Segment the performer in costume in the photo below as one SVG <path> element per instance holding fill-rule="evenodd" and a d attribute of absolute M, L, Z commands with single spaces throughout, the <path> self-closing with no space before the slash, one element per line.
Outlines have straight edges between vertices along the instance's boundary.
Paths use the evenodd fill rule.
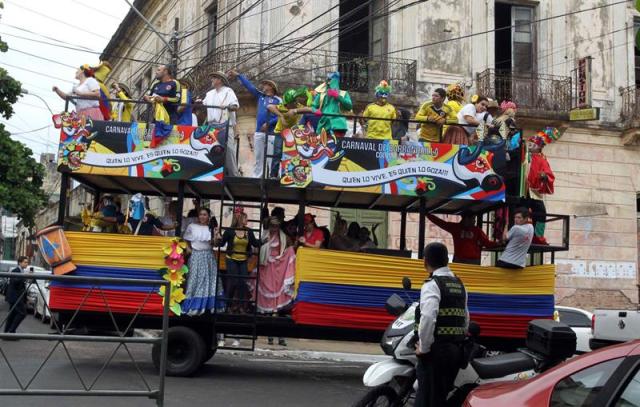
<path fill-rule="evenodd" d="M 460 84 L 452 84 L 447 87 L 446 93 L 447 99 L 445 105 L 452 111 L 447 117 L 447 123 L 457 123 L 457 115 L 463 109 L 465 95 L 463 86 Z M 459 126 L 445 126 L 443 129 L 443 142 L 450 144 L 468 144 L 468 138 L 467 134 L 463 128 Z"/>
<path fill-rule="evenodd" d="M 545 195 L 550 195 L 554 193 L 554 183 L 555 177 L 548 161 L 542 151 L 545 146 L 558 139 L 560 134 L 556 128 L 548 127 L 528 139 L 527 144 L 530 155 L 530 160 L 527 178 L 527 185 L 528 197 L 527 202 L 532 214 L 532 218 L 534 225 L 534 233 L 533 244 L 540 244 L 547 245 L 548 243 L 544 237 L 546 214 L 546 208 L 544 202 Z"/>
<path fill-rule="evenodd" d="M 79 83 L 73 86 L 72 91 L 68 94 L 64 92 L 55 86 L 51 89 L 61 98 L 66 100 L 70 97 L 75 97 L 92 98 L 90 99 L 71 99 L 70 101 L 76 105 L 76 112 L 80 118 L 89 118 L 95 120 L 104 120 L 104 115 L 100 108 L 100 96 L 101 90 L 99 82 L 94 77 L 94 72 L 89 66 L 84 64 L 76 71 L 75 78 Z"/>
<path fill-rule="evenodd" d="M 362 114 L 363 117 L 372 119 L 376 118 L 381 119 L 396 119 L 396 108 L 388 102 L 391 88 L 386 80 L 382 80 L 375 89 L 376 102 L 368 105 Z M 393 122 L 389 120 L 366 120 L 367 132 L 366 130 L 366 137 L 371 139 L 392 140 L 392 126 Z"/>
<path fill-rule="evenodd" d="M 99 107 L 101 111 L 103 116 L 103 120 L 110 120 L 112 107 L 109 98 L 110 93 L 106 85 L 106 80 L 108 76 L 112 69 L 111 65 L 106 61 L 101 61 L 99 65 L 94 67 L 89 67 L 89 69 L 93 71 L 94 77 L 98 82 L 100 87 L 99 98 Z"/>
<path fill-rule="evenodd" d="M 274 129 L 275 134 L 273 156 L 270 169 L 270 176 L 273 178 L 278 178 L 283 149 L 283 142 L 282 133 L 285 129 L 289 129 L 298 124 L 302 118 L 302 113 L 311 113 L 312 109 L 306 106 L 307 92 L 307 88 L 303 87 L 299 89 L 287 89 L 283 95 L 282 103 L 276 105 L 272 104 L 267 106 L 268 111 L 272 113 L 277 118 L 277 122 Z"/>
<path fill-rule="evenodd" d="M 132 110 L 135 104 L 130 102 L 131 98 L 131 93 L 126 85 L 122 83 L 115 83 L 111 85 L 111 93 L 112 99 L 118 99 L 122 101 L 114 103 L 111 112 L 111 120 L 122 122 L 132 122 Z"/>
<path fill-rule="evenodd" d="M 453 120 L 453 109 L 445 103 L 446 91 L 441 88 L 436 88 L 432 94 L 432 100 L 422 104 L 415 116 L 415 120 L 426 121 L 420 125 L 419 140 L 425 142 L 440 142 L 441 132 L 442 126 L 449 120 Z"/>
<path fill-rule="evenodd" d="M 344 114 L 353 108 L 352 100 L 348 92 L 340 89 L 340 72 L 333 72 L 328 75 L 326 82 L 318 86 L 315 90 L 317 92 L 312 104 L 313 113 L 317 115 L 330 114 L 333 116 L 322 116 L 318 122 L 316 133 L 320 135 L 323 129 L 327 132 L 339 137 L 344 136 L 348 127 L 345 117 L 332 115 Z"/>

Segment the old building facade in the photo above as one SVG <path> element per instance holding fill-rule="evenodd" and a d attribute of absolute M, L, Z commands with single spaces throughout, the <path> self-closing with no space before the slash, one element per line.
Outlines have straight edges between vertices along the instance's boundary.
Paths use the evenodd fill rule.
<path fill-rule="evenodd" d="M 136 5 L 169 44 L 151 31 L 133 10 L 128 14 L 102 55 L 115 66 L 110 79 L 127 83 L 138 97 L 148 88 L 154 64 L 175 61 L 179 77 L 188 77 L 195 82 L 199 97 L 208 89 L 207 72 L 236 68 L 253 79 L 270 78 L 282 87 L 318 84 L 329 71 L 340 70 L 344 88 L 350 90 L 358 112 L 372 100 L 372 89 L 382 79 L 388 79 L 394 89 L 392 102 L 413 111 L 438 87 L 457 82 L 464 83 L 468 95 L 479 92 L 496 99 L 511 98 L 519 105 L 517 122 L 527 135 L 548 124 L 564 129 L 562 139 L 545 150 L 557 175 L 556 193 L 548 198 L 548 212 L 571 215 L 570 251 L 558 253 L 557 301 L 566 305 L 624 307 L 638 305 L 638 256 L 637 195 L 639 190 L 640 154 L 636 139 L 640 109 L 636 83 L 640 83 L 640 59 L 634 41 L 640 16 L 631 3 L 614 0 L 452 0 L 430 1 L 390 0 L 348 1 L 268 0 L 253 2 L 230 0 L 135 1 Z M 249 94 L 233 83 L 240 99 L 239 126 L 242 135 L 252 134 L 255 117 L 255 102 Z M 394 215 L 351 214 L 361 219 L 382 219 L 388 245 L 398 247 L 399 223 Z M 570 110 L 584 103 L 600 109 L 599 120 L 570 121 Z M 253 159 L 247 136 L 240 139 L 244 173 L 248 175 Z M 408 247 L 417 251 L 417 216 L 409 216 Z M 552 243 L 561 238 L 560 225 L 550 224 L 548 235 Z M 446 234 L 428 225 L 427 238 L 449 239 Z M 578 60 L 590 65 L 586 79 L 578 80 Z M 328 212 L 321 212 L 321 222 L 329 223 Z"/>

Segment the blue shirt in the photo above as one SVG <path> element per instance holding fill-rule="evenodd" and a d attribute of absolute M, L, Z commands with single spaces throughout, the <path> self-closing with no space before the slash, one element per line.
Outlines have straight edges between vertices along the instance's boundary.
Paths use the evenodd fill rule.
<path fill-rule="evenodd" d="M 276 96 L 268 96 L 256 88 L 252 82 L 242 75 L 238 75 L 238 79 L 247 90 L 257 98 L 256 132 L 259 132 L 263 124 L 265 124 L 269 119 L 268 128 L 269 133 L 273 131 L 278 119 L 278 116 L 268 111 L 267 107 L 271 104 L 276 105 L 281 104 L 281 99 Z"/>
<path fill-rule="evenodd" d="M 172 80 L 165 82 L 161 82 L 159 81 L 155 83 L 150 92 L 151 95 L 156 95 L 167 98 L 167 101 L 163 104 L 170 116 L 171 123 L 173 124 L 177 122 L 178 118 L 177 108 L 176 104 L 180 101 L 181 94 L 180 93 L 180 86 L 176 80 Z"/>

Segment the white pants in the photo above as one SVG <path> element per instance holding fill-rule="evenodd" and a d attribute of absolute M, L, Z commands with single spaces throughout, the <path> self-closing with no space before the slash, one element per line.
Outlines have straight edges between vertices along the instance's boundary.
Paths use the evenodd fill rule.
<path fill-rule="evenodd" d="M 229 131 L 227 143 L 227 148 L 225 162 L 225 169 L 226 175 L 230 176 L 235 177 L 239 176 L 239 174 L 236 157 L 237 144 L 234 132 L 232 127 L 229 127 Z"/>
<path fill-rule="evenodd" d="M 266 136 L 265 132 L 254 132 L 254 150 L 255 162 L 253 174 L 253 177 L 257 178 L 261 178 L 263 174 L 264 164 L 264 151 Z"/>

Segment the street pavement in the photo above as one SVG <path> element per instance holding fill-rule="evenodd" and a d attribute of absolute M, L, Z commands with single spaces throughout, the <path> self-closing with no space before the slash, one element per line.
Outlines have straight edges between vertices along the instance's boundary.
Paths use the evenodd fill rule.
<path fill-rule="evenodd" d="M 381 358 L 379 347 L 372 344 L 352 344 L 297 340 L 290 340 L 287 348 L 267 345 L 265 338 L 260 338 L 255 353 L 229 351 L 217 353 L 194 378 L 166 378 L 165 406 L 199 405 L 239 407 L 248 406 L 349 406 L 366 392 L 361 380 L 368 365 Z M 143 398 L 107 397 L 66 397 L 0 396 L 0 406 L 52 406 L 87 407 L 153 406 L 156 402 Z M 55 344 L 50 342 L 21 340 L 17 341 L 0 341 L 0 348 L 9 360 L 22 383 L 26 384 L 38 369 Z M 30 385 L 31 388 L 80 389 L 82 385 L 62 347 L 59 346 Z M 96 383 L 94 389 L 145 390 L 144 384 L 125 349 L 121 348 Z M 117 344 L 76 343 L 66 345 L 79 373 L 87 386 L 93 381 Z M 157 377 L 151 361 L 149 345 L 129 345 L 133 357 L 152 388 L 157 387 Z M 0 353 L 0 389 L 15 389 L 19 387 Z M 45 333 L 51 331 L 48 326 L 28 315 L 18 331 L 25 333 Z M 0 296 L 0 322 L 6 315 L 8 306 Z M 378 353 L 369 356 L 367 352 Z"/>

